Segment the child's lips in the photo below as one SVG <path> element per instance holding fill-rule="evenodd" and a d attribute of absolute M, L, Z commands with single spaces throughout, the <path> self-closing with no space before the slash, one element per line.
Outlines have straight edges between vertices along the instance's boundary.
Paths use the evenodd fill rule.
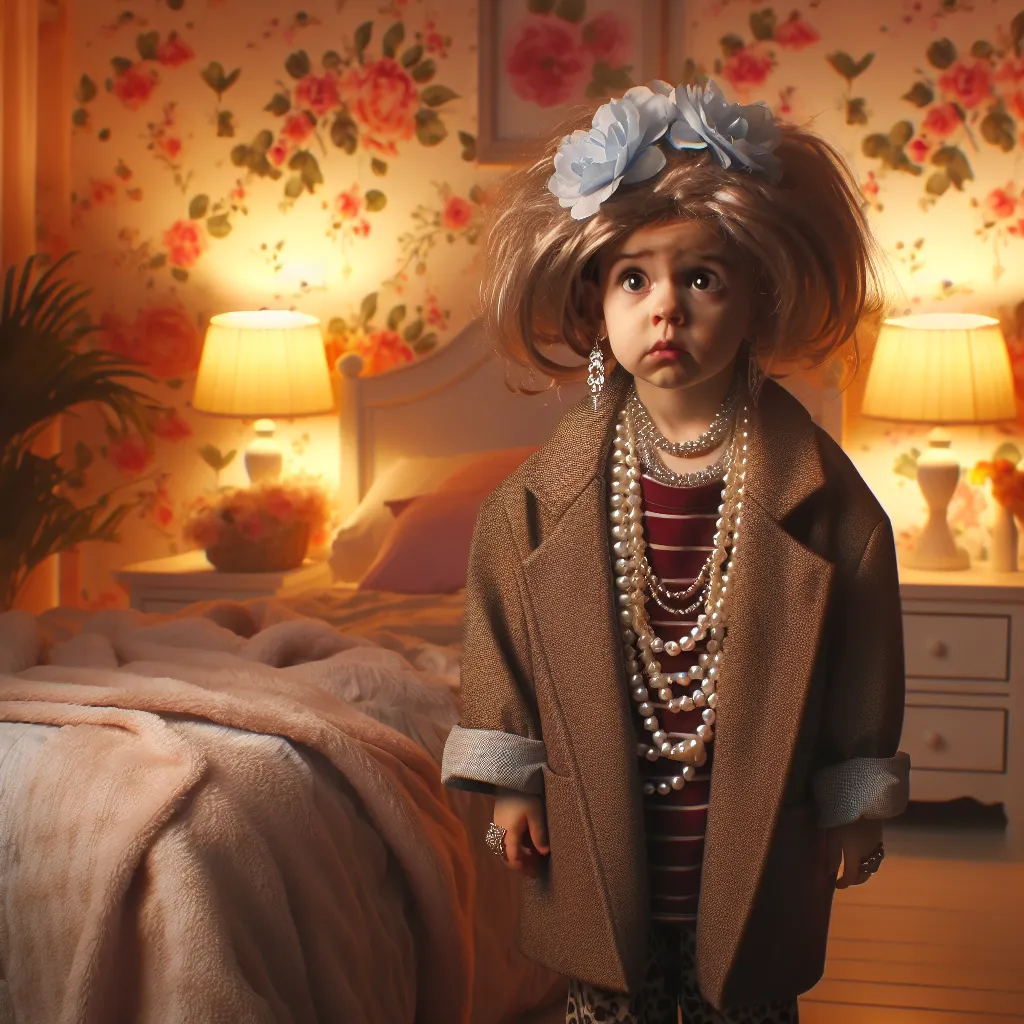
<path fill-rule="evenodd" d="M 649 350 L 648 355 L 653 358 L 672 358 L 682 356 L 682 350 L 673 343 L 667 340 L 663 340 L 658 342 Z"/>

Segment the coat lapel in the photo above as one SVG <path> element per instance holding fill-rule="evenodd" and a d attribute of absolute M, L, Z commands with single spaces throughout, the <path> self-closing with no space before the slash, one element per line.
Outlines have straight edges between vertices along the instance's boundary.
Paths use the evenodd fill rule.
<path fill-rule="evenodd" d="M 812 423 L 806 411 L 779 386 L 767 381 L 750 424 L 748 476 L 726 653 L 723 659 L 699 930 L 699 971 L 704 994 L 714 1001 L 721 996 L 755 898 L 761 871 L 749 867 L 764 864 L 790 765 L 823 624 L 832 572 L 831 564 L 796 541 L 781 524 L 785 517 L 825 483 Z M 639 774 L 622 658 L 607 527 L 606 465 L 616 418 L 632 379 L 618 366 L 609 377 L 596 414 L 585 399 L 564 418 L 525 476 L 526 485 L 544 505 L 548 527 L 539 546 L 523 561 L 527 589 L 554 689 L 563 734 L 559 746 L 573 762 L 566 767 L 585 782 L 584 794 L 594 793 L 593 806 L 615 809 L 613 824 L 586 813 L 622 960 L 628 963 L 646 943 L 648 889 Z"/>

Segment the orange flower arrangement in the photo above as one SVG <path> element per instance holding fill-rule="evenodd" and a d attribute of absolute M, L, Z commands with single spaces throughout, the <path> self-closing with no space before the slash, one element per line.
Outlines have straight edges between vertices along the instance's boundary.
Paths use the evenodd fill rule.
<path fill-rule="evenodd" d="M 970 471 L 969 478 L 972 484 L 980 485 L 991 481 L 992 496 L 998 503 L 1011 511 L 1015 518 L 1024 518 L 1024 471 L 1019 470 L 1014 462 L 1006 458 L 996 458 L 990 461 L 986 460 L 979 461 Z"/>
<path fill-rule="evenodd" d="M 293 477 L 291 480 L 260 484 L 247 488 L 225 488 L 212 498 L 202 496 L 194 502 L 184 529 L 184 538 L 205 550 L 212 565 L 231 571 L 272 571 L 293 568 L 301 563 L 311 542 L 315 547 L 325 542 L 331 517 L 330 502 L 324 490 L 313 480 Z"/>

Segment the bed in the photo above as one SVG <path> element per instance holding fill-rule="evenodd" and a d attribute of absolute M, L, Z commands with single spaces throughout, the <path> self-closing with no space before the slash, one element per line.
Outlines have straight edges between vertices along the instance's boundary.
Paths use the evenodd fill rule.
<path fill-rule="evenodd" d="M 340 503 L 346 518 L 333 545 L 334 588 L 292 599 L 205 603 L 171 615 L 56 609 L 36 618 L 16 611 L 0 616 L 0 1024 L 10 1022 L 302 1022 L 498 1024 L 563 998 L 564 981 L 523 959 L 515 948 L 516 880 L 481 843 L 490 809 L 487 797 L 442 789 L 438 769 L 445 737 L 457 718 L 462 592 L 456 585 L 473 506 L 466 480 L 479 490 L 481 459 L 495 472 L 489 453 L 505 453 L 507 467 L 541 442 L 583 392 L 577 385 L 530 397 L 514 395 L 477 325 L 472 324 L 443 350 L 379 378 L 362 378 L 351 356 L 340 365 Z M 414 522 L 437 483 L 456 481 L 428 507 L 427 528 L 460 533 L 456 543 L 430 545 L 437 564 L 400 592 L 386 585 L 411 567 L 397 524 Z"/>

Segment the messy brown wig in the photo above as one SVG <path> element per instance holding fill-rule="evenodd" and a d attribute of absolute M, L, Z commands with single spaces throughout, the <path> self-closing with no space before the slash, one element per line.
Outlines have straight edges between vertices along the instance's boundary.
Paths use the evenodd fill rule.
<path fill-rule="evenodd" d="M 485 247 L 485 270 L 480 292 L 483 317 L 496 347 L 510 362 L 536 370 L 558 382 L 578 379 L 584 374 L 569 354 L 587 358 L 599 331 L 585 282 L 598 280 L 601 255 L 642 227 L 679 218 L 702 218 L 715 222 L 726 243 L 734 246 L 754 280 L 756 336 L 748 339 L 760 363 L 774 374 L 821 364 L 842 344 L 853 338 L 861 320 L 878 317 L 886 305 L 883 283 L 883 261 L 866 220 L 858 188 L 845 161 L 832 145 L 805 128 L 780 123 L 781 141 L 775 152 L 782 162 L 783 174 L 777 186 L 760 174 L 722 168 L 706 150 L 677 152 L 662 142 L 669 163 L 658 175 L 633 186 L 622 186 L 587 220 L 575 221 L 546 187 L 561 133 L 548 144 L 544 157 L 508 176 L 494 202 Z"/>

